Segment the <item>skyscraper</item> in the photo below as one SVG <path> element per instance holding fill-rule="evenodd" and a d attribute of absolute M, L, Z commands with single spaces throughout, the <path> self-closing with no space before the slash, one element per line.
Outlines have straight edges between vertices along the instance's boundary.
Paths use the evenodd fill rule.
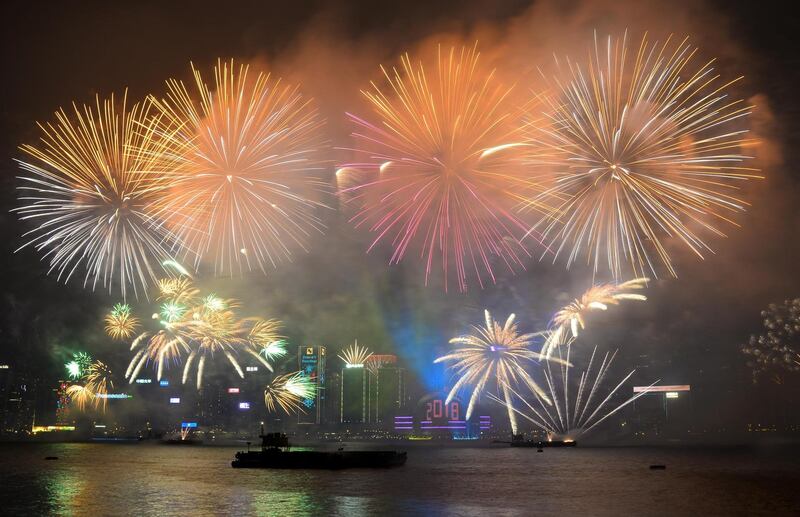
<path fill-rule="evenodd" d="M 364 364 L 369 374 L 367 378 L 368 388 L 367 413 L 367 421 L 373 423 L 391 423 L 398 410 L 406 406 L 405 370 L 397 366 L 397 356 L 387 354 L 385 355 L 371 355 Z"/>
<path fill-rule="evenodd" d="M 340 419 L 341 423 L 365 423 L 367 420 L 368 392 L 368 373 L 363 364 L 346 364 L 341 373 L 341 386 Z"/>

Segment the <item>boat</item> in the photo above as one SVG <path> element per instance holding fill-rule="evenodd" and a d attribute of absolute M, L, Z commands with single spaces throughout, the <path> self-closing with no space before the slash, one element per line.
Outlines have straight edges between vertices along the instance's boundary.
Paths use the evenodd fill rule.
<path fill-rule="evenodd" d="M 577 446 L 577 442 L 573 440 L 541 440 L 537 441 L 531 440 L 525 440 L 522 435 L 514 435 L 510 443 L 511 447 L 524 447 L 541 449 L 547 447 L 573 447 Z"/>
<path fill-rule="evenodd" d="M 200 439 L 188 438 L 184 439 L 176 438 L 172 438 L 161 441 L 163 444 L 170 445 L 181 445 L 185 446 L 202 445 L 204 441 Z"/>
<path fill-rule="evenodd" d="M 262 446 L 260 451 L 243 451 L 237 452 L 231 464 L 234 468 L 308 469 L 328 469 L 335 470 L 349 468 L 387 468 L 405 465 L 407 457 L 406 452 L 388 451 L 346 451 L 342 448 L 336 451 L 293 451 L 285 434 L 281 433 L 262 434 Z"/>

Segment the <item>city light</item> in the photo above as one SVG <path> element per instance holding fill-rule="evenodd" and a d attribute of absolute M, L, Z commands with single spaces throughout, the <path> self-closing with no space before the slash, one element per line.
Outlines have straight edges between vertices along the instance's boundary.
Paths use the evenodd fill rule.
<path fill-rule="evenodd" d="M 254 372 L 258 371 L 258 367 L 256 366 L 247 366 L 246 369 L 247 372 Z"/>
<path fill-rule="evenodd" d="M 249 410 L 250 408 L 250 402 L 240 402 L 238 405 L 239 409 L 242 410 Z"/>
<path fill-rule="evenodd" d="M 181 400 L 179 397 L 172 397 L 169 399 L 169 403 L 172 404 L 180 404 Z"/>
<path fill-rule="evenodd" d="M 196 428 L 198 427 L 198 423 L 196 422 L 182 422 L 181 427 L 184 428 Z"/>
<path fill-rule="evenodd" d="M 236 394 L 240 393 L 240 389 L 237 387 L 231 387 L 227 389 L 227 393 L 232 394 Z"/>
<path fill-rule="evenodd" d="M 133 398 L 133 396 L 129 394 L 121 393 L 96 393 L 95 396 L 99 398 L 106 399 L 126 399 Z"/>
<path fill-rule="evenodd" d="M 665 397 L 669 399 L 675 399 L 679 398 L 679 393 L 677 392 L 666 392 Z"/>
<path fill-rule="evenodd" d="M 153 381 L 149 378 L 138 378 L 134 381 L 138 384 L 149 384 Z"/>
<path fill-rule="evenodd" d="M 169 386 L 169 381 L 167 380 L 160 380 L 159 383 L 160 386 L 164 387 Z"/>
<path fill-rule="evenodd" d="M 70 425 L 60 425 L 38 426 L 33 425 L 31 431 L 34 434 L 45 432 L 72 431 L 74 431 L 77 427 Z"/>
<path fill-rule="evenodd" d="M 663 385 L 659 386 L 633 386 L 633 392 L 636 393 L 646 392 L 650 393 L 661 392 L 686 392 L 690 391 L 690 385 Z"/>

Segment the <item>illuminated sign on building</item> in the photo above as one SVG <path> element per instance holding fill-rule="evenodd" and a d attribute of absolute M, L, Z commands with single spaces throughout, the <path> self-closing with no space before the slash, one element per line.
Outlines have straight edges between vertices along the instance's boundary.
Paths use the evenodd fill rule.
<path fill-rule="evenodd" d="M 250 409 L 250 402 L 240 402 L 238 406 L 240 410 L 246 410 Z"/>
<path fill-rule="evenodd" d="M 8 369 L 10 368 L 8 364 L 0 364 L 0 369 Z"/>
<path fill-rule="evenodd" d="M 307 346 L 298 348 L 298 367 L 302 373 L 314 387 L 313 393 L 310 397 L 302 399 L 303 411 L 298 412 L 298 423 L 303 424 L 320 424 L 322 415 L 323 404 L 325 399 L 324 373 L 325 371 L 325 347 L 321 346 Z"/>
<path fill-rule="evenodd" d="M 198 427 L 198 423 L 196 422 L 182 422 L 181 427 L 184 428 L 196 428 Z"/>
<path fill-rule="evenodd" d="M 258 371 L 258 367 L 256 366 L 247 366 L 246 369 L 247 372 L 254 372 Z"/>
<path fill-rule="evenodd" d="M 160 382 L 159 380 L 159 385 L 163 387 L 169 386 L 169 381 L 167 380 L 161 380 Z"/>
<path fill-rule="evenodd" d="M 670 399 L 674 399 L 679 398 L 679 394 L 680 393 L 672 391 L 674 392 L 666 392 L 665 397 Z"/>
<path fill-rule="evenodd" d="M 240 389 L 237 387 L 231 387 L 227 389 L 227 393 L 232 394 L 236 394 L 240 393 Z"/>
<path fill-rule="evenodd" d="M 94 427 L 98 429 L 105 429 L 106 427 L 106 425 L 102 424 L 95 424 Z"/>
<path fill-rule="evenodd" d="M 181 400 L 179 397 L 172 397 L 169 399 L 169 403 L 172 404 L 180 404 Z"/>
<path fill-rule="evenodd" d="M 415 429 L 420 431 L 447 432 L 452 435 L 467 435 L 471 427 L 464 418 L 460 401 L 455 399 L 447 403 L 445 393 L 433 393 L 424 397 L 418 402 L 416 415 L 418 419 Z M 395 427 L 403 427 L 399 421 L 395 418 Z M 480 427 L 489 427 L 481 423 Z"/>
<path fill-rule="evenodd" d="M 111 399 L 126 399 L 133 398 L 132 395 L 123 393 L 109 393 L 107 394 L 96 394 L 96 397 L 100 398 Z"/>
<path fill-rule="evenodd" d="M 690 385 L 664 385 L 660 386 L 633 386 L 633 393 L 640 393 L 647 392 L 645 393 L 668 392 L 686 392 L 690 391 Z"/>
<path fill-rule="evenodd" d="M 149 384 L 153 381 L 151 379 L 147 378 L 138 378 L 134 381 L 138 384 Z"/>

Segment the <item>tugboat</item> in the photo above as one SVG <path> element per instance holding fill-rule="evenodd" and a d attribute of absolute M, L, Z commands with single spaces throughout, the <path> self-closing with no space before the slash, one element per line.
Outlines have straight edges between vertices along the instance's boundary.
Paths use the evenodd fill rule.
<path fill-rule="evenodd" d="M 577 446 L 577 442 L 573 440 L 549 440 L 543 441 L 525 440 L 523 435 L 519 434 L 520 435 L 512 435 L 512 440 L 510 443 L 511 447 L 525 447 L 541 449 L 545 447 L 573 447 Z"/>
<path fill-rule="evenodd" d="M 405 465 L 407 457 L 407 452 L 387 451 L 344 451 L 342 447 L 337 451 L 291 451 L 289 441 L 284 433 L 271 433 L 263 434 L 259 435 L 262 440 L 262 446 L 260 451 L 243 451 L 237 452 L 231 464 L 234 468 L 310 469 L 378 468 L 386 468 Z"/>

